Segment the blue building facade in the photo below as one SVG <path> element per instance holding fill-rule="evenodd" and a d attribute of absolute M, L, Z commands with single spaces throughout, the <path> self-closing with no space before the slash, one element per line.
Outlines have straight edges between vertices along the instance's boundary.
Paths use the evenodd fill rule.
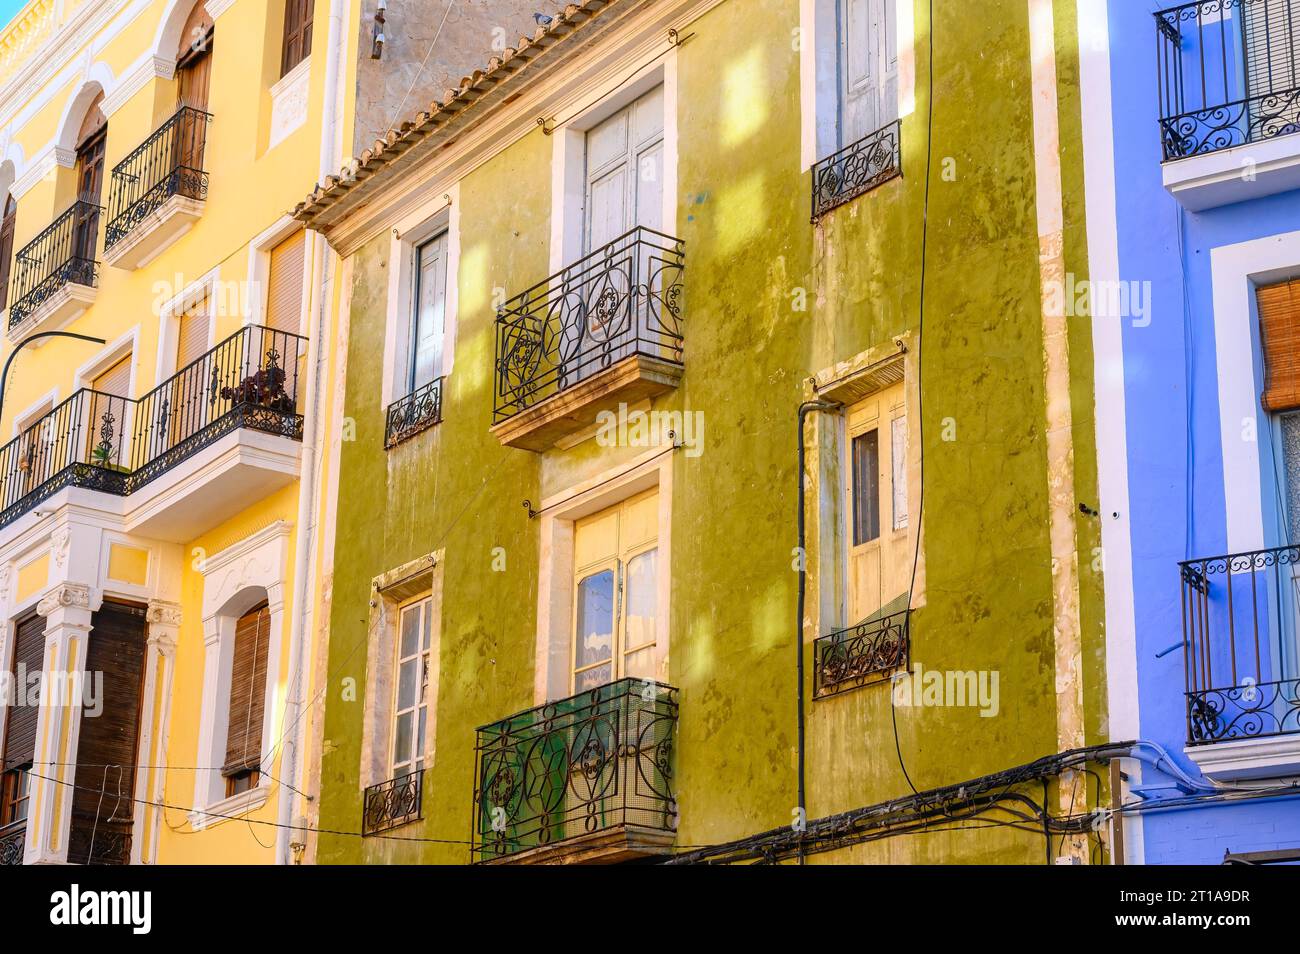
<path fill-rule="evenodd" d="M 1202 0 L 1167 9 L 1131 0 L 1080 0 L 1081 78 L 1090 264 L 1088 295 L 1065 299 L 1093 322 L 1106 592 L 1110 735 L 1142 741 L 1135 771 L 1126 770 L 1126 853 L 1130 862 L 1205 864 L 1233 860 L 1278 861 L 1288 850 L 1300 858 L 1300 800 L 1287 794 L 1300 771 L 1300 640 L 1300 356 L 1300 329 L 1300 0 Z"/>

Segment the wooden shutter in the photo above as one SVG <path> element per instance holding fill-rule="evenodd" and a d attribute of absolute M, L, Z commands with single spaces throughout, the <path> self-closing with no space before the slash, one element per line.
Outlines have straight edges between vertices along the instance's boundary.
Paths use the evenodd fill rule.
<path fill-rule="evenodd" d="M 309 55 L 311 51 L 313 6 L 312 0 L 286 0 L 285 7 L 281 77 L 285 75 Z"/>
<path fill-rule="evenodd" d="M 99 392 L 126 398 L 129 394 L 131 370 L 131 355 L 129 354 L 101 373 L 93 380 L 92 389 Z"/>
<path fill-rule="evenodd" d="M 226 755 L 222 775 L 230 776 L 259 768 L 261 756 L 263 720 L 265 705 L 270 619 L 268 605 L 264 603 L 237 620 L 232 669 Z"/>
<path fill-rule="evenodd" d="M 210 326 L 210 318 L 207 297 L 182 313 L 179 322 L 177 345 L 176 370 L 180 371 L 204 355 L 208 349 Z"/>
<path fill-rule="evenodd" d="M 39 706 L 24 705 L 10 707 L 5 729 L 3 770 L 6 771 L 31 764 L 34 760 Z M 13 666 L 13 672 L 16 680 L 21 665 L 27 679 L 43 668 L 45 618 L 35 612 L 17 622 Z M 26 681 L 14 683 L 15 691 L 25 695 L 27 691 Z"/>
<path fill-rule="evenodd" d="M 16 203 L 11 194 L 6 199 L 3 219 L 0 223 L 0 310 L 7 308 L 9 283 L 16 221 Z"/>
<path fill-rule="evenodd" d="M 305 254 L 305 232 L 299 231 L 272 249 L 270 256 L 265 324 L 276 330 L 297 334 L 300 328 Z"/>
<path fill-rule="evenodd" d="M 1257 301 L 1264 358 L 1265 382 L 1261 402 L 1264 409 L 1271 412 L 1290 410 L 1300 406 L 1300 278 L 1258 288 Z"/>
<path fill-rule="evenodd" d="M 73 864 L 102 863 L 124 864 L 129 860 L 130 836 L 135 812 L 134 793 L 135 767 L 147 639 L 144 607 L 105 600 L 100 610 L 94 613 L 87 647 L 86 672 L 102 674 L 102 712 L 91 718 L 89 705 L 80 723 L 67 860 Z"/>

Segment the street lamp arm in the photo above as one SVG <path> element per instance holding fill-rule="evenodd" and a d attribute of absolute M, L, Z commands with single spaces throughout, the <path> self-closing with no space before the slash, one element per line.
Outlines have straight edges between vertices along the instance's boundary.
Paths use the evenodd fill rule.
<path fill-rule="evenodd" d="M 48 331 L 34 334 L 27 337 L 17 344 L 6 360 L 0 375 L 0 418 L 2 418 L 4 401 L 7 385 L 7 378 L 11 364 L 21 349 L 35 340 L 48 337 L 67 337 L 90 342 L 102 345 L 106 343 L 105 339 L 82 334 L 62 331 Z"/>

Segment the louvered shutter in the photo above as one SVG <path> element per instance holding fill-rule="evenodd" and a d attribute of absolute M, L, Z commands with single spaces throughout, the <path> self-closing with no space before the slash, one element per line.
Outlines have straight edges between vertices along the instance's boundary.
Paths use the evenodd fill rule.
<path fill-rule="evenodd" d="M 34 758 L 39 705 L 13 705 L 9 711 L 5 730 L 3 770 L 7 771 L 32 763 Z M 43 666 L 45 618 L 35 613 L 17 622 L 13 672 L 16 680 L 20 672 L 25 674 L 24 680 L 15 684 L 16 693 L 21 693 L 25 704 L 28 682 L 32 675 L 40 672 Z"/>
<path fill-rule="evenodd" d="M 8 295 L 16 220 L 16 203 L 12 196 L 7 196 L 3 219 L 0 223 L 0 311 L 8 305 Z"/>
<path fill-rule="evenodd" d="M 312 34 L 313 0 L 286 0 L 283 39 L 281 76 L 285 75 L 309 55 L 311 51 Z"/>
<path fill-rule="evenodd" d="M 1261 403 L 1265 410 L 1272 412 L 1288 410 L 1300 407 L 1300 278 L 1289 281 L 1257 288 L 1257 301 L 1264 356 L 1265 382 Z"/>
<path fill-rule="evenodd" d="M 231 682 L 226 754 L 222 775 L 229 776 L 260 768 L 263 720 L 265 709 L 268 645 L 270 633 L 270 614 L 265 603 L 238 619 L 236 626 Z"/>
<path fill-rule="evenodd" d="M 304 259 L 305 254 L 305 232 L 299 231 L 272 249 L 270 257 L 265 325 L 276 330 L 297 334 L 300 328 L 302 305 Z"/>
<path fill-rule="evenodd" d="M 129 393 L 131 366 L 131 355 L 128 354 L 109 368 L 97 376 L 92 383 L 92 389 L 99 392 L 120 397 L 127 397 Z"/>

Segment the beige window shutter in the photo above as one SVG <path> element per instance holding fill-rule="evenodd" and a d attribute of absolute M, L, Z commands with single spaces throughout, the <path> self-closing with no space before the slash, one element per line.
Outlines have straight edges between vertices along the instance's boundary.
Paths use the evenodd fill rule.
<path fill-rule="evenodd" d="M 210 325 L 210 318 L 207 297 L 186 310 L 180 317 L 177 346 L 176 370 L 180 371 L 199 358 L 207 351 Z"/>
<path fill-rule="evenodd" d="M 1264 409 L 1271 412 L 1290 410 L 1300 406 L 1300 278 L 1258 288 L 1256 293 L 1264 355 L 1265 381 L 1261 402 Z"/>
<path fill-rule="evenodd" d="M 299 231 L 273 248 L 270 255 L 266 316 L 265 324 L 275 330 L 298 334 L 300 330 L 305 256 L 305 232 Z"/>
<path fill-rule="evenodd" d="M 131 373 L 131 355 L 128 354 L 95 377 L 92 384 L 92 389 L 101 393 L 122 397 L 128 397 Z"/>

